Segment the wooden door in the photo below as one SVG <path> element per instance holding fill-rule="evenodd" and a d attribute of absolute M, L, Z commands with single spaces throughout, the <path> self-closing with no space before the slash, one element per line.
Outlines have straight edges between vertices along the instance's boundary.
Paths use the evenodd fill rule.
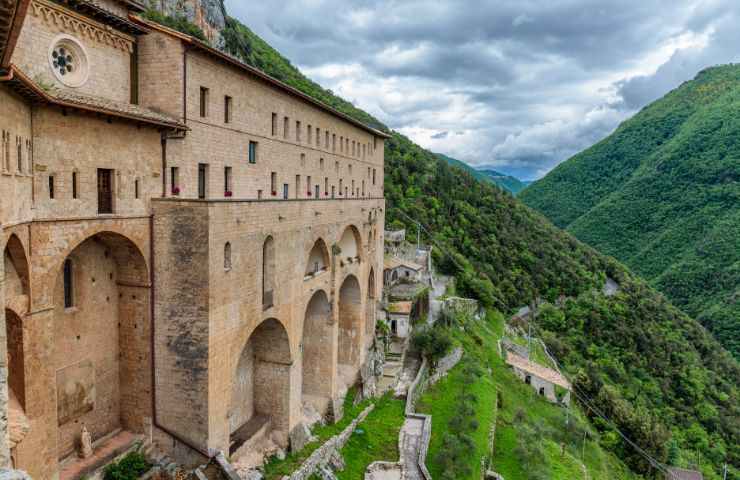
<path fill-rule="evenodd" d="M 98 191 L 98 212 L 101 214 L 113 214 L 113 195 L 112 174 L 112 170 L 108 169 L 98 169 L 98 181 L 97 185 Z"/>

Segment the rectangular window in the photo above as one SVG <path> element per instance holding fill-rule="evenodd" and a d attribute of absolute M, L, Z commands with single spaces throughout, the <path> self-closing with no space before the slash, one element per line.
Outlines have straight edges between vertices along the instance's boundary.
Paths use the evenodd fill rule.
<path fill-rule="evenodd" d="M 289 121 L 290 123 L 289 117 L 285 116 L 284 118 L 283 127 L 284 131 L 284 135 L 283 135 L 286 140 L 289 138 Z"/>
<path fill-rule="evenodd" d="M 373 150 L 377 150 L 378 146 L 377 145 L 378 140 L 377 137 L 373 137 Z"/>
<path fill-rule="evenodd" d="M 63 265 L 63 277 L 64 299 L 64 308 L 70 308 L 74 307 L 73 282 L 73 267 L 71 259 L 66 259 Z"/>
<path fill-rule="evenodd" d="M 306 163 L 306 156 L 303 152 L 301 155 L 300 153 L 300 165 L 301 167 L 305 167 Z"/>
<path fill-rule="evenodd" d="M 320 170 L 324 170 L 324 158 L 320 158 L 319 164 Z"/>
<path fill-rule="evenodd" d="M 339 181 L 339 185 L 340 195 L 342 194 L 343 186 L 343 179 L 340 179 Z"/>
<path fill-rule="evenodd" d="M 272 131 L 272 136 L 276 136 L 277 134 L 277 127 L 278 117 L 276 113 L 272 113 L 272 128 L 271 133 Z"/>
<path fill-rule="evenodd" d="M 335 197 L 336 191 L 336 187 L 337 186 L 333 185 L 331 187 L 331 198 L 334 199 Z"/>
<path fill-rule="evenodd" d="M 366 157 L 366 146 L 364 143 L 362 146 L 362 158 L 365 159 Z"/>
<path fill-rule="evenodd" d="M 344 136 L 340 137 L 340 153 L 343 153 L 344 151 Z"/>
<path fill-rule="evenodd" d="M 373 169 L 372 174 L 372 184 L 375 185 L 376 183 L 376 169 Z"/>
<path fill-rule="evenodd" d="M 55 196 L 54 181 L 54 176 L 49 176 L 48 178 L 48 182 L 49 198 L 54 200 Z"/>
<path fill-rule="evenodd" d="M 306 189 L 308 195 L 310 196 L 311 192 L 311 176 L 307 176 Z"/>
<path fill-rule="evenodd" d="M 371 168 L 369 167 L 367 167 L 367 178 L 369 179 L 371 176 Z"/>
<path fill-rule="evenodd" d="M 98 199 L 98 214 L 113 214 L 113 171 L 109 169 L 97 169 Z"/>
<path fill-rule="evenodd" d="M 320 199 L 320 185 L 318 184 L 316 184 L 314 188 L 314 192 L 315 196 L 316 199 Z"/>
<path fill-rule="evenodd" d="M 338 172 L 339 172 L 340 168 L 339 161 L 335 161 L 335 171 Z"/>
<path fill-rule="evenodd" d="M 275 172 L 271 172 L 270 181 L 271 188 L 271 192 L 273 196 L 276 195 L 277 181 L 277 173 Z"/>
<path fill-rule="evenodd" d="M 139 179 L 135 179 L 134 184 L 134 193 L 135 199 L 139 199 L 140 195 L 139 184 Z"/>
<path fill-rule="evenodd" d="M 300 121 L 296 121 L 296 142 L 301 142 L 301 131 L 302 133 L 301 127 L 301 123 Z"/>
<path fill-rule="evenodd" d="M 286 182 L 283 186 L 283 199 L 286 199 L 286 201 L 289 197 L 289 186 Z"/>
<path fill-rule="evenodd" d="M 329 181 L 328 177 L 325 177 L 324 182 L 324 191 L 325 195 L 328 194 L 328 189 L 329 191 L 328 184 L 329 186 Z"/>
<path fill-rule="evenodd" d="M 352 191 L 353 197 L 355 193 L 355 181 L 354 178 L 351 182 Z"/>
<path fill-rule="evenodd" d="M 335 152 L 336 152 L 336 134 L 332 134 L 332 151 Z"/>
<path fill-rule="evenodd" d="M 226 196 L 231 196 L 232 192 L 232 167 L 228 166 L 224 168 L 224 191 Z"/>
<path fill-rule="evenodd" d="M 204 199 L 207 197 L 208 175 L 208 164 L 198 164 L 198 199 Z"/>
<path fill-rule="evenodd" d="M 257 142 L 251 141 L 250 140 L 249 145 L 248 160 L 250 164 L 256 164 L 257 160 Z"/>
<path fill-rule="evenodd" d="M 263 190 L 259 189 L 258 191 L 258 195 L 257 197 L 260 201 L 263 197 Z"/>
<path fill-rule="evenodd" d="M 307 127 L 307 143 L 310 145 L 312 142 L 312 127 L 313 126 L 309 125 Z"/>
<path fill-rule="evenodd" d="M 352 142 L 352 155 L 353 157 L 356 156 L 356 144 L 354 140 Z"/>
<path fill-rule="evenodd" d="M 228 96 L 225 96 L 224 101 L 224 123 L 231 123 L 232 119 L 232 101 L 233 103 L 232 97 Z"/>
<path fill-rule="evenodd" d="M 171 167 L 170 172 L 170 177 L 171 195 L 177 195 L 180 193 L 179 184 L 179 167 Z"/>
<path fill-rule="evenodd" d="M 316 147 L 319 148 L 320 148 L 320 128 L 316 127 Z"/>
<path fill-rule="evenodd" d="M 327 130 L 325 133 L 325 147 L 328 151 L 329 147 L 330 137 L 330 134 Z"/>
<path fill-rule="evenodd" d="M 296 175 L 295 178 L 295 182 L 296 198 L 300 198 L 301 177 L 300 175 Z"/>
<path fill-rule="evenodd" d="M 73 172 L 72 175 L 72 197 L 73 199 L 77 199 L 78 197 L 77 182 L 77 172 Z"/>
<path fill-rule="evenodd" d="M 23 142 L 21 137 L 17 137 L 17 169 L 18 173 L 22 173 L 23 171 L 23 160 L 22 156 L 23 148 Z"/>
<path fill-rule="evenodd" d="M 362 191 L 362 195 L 364 198 L 365 194 L 365 182 L 363 179 L 361 185 Z"/>
<path fill-rule="evenodd" d="M 205 87 L 200 87 L 200 117 L 204 118 L 208 116 L 208 105 L 209 89 Z"/>

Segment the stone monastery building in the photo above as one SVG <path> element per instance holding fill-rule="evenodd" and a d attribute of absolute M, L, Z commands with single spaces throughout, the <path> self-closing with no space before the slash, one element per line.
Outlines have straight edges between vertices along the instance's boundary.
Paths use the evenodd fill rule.
<path fill-rule="evenodd" d="M 97 447 L 122 432 L 138 435 L 180 459 L 200 461 L 220 450 L 228 455 L 260 430 L 284 447 L 300 445 L 304 403 L 337 419 L 345 390 L 357 381 L 373 341 L 375 305 L 382 279 L 384 216 L 384 133 L 368 127 L 193 38 L 141 19 L 142 4 L 131 0 L 0 0 L 0 224 L 4 261 L 0 264 L 1 338 L 0 414 L 0 465 L 26 470 L 34 479 L 64 478 L 65 459 L 75 458 L 83 425 Z"/>

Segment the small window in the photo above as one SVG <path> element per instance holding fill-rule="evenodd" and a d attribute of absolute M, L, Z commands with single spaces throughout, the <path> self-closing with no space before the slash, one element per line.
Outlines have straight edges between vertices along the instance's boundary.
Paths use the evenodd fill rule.
<path fill-rule="evenodd" d="M 324 158 L 320 158 L 319 164 L 320 170 L 324 170 Z"/>
<path fill-rule="evenodd" d="M 307 127 L 307 143 L 310 145 L 312 142 L 312 126 L 309 124 Z"/>
<path fill-rule="evenodd" d="M 336 172 L 339 172 L 340 168 L 339 161 L 335 161 L 335 168 Z"/>
<path fill-rule="evenodd" d="M 311 195 L 311 176 L 307 176 L 306 189 L 308 197 L 309 196 Z"/>
<path fill-rule="evenodd" d="M 227 242 L 224 247 L 224 267 L 225 271 L 230 271 L 232 266 L 232 257 L 231 246 L 230 242 Z"/>
<path fill-rule="evenodd" d="M 284 131 L 284 135 L 283 135 L 286 140 L 289 138 L 289 124 L 290 120 L 289 117 L 285 116 L 284 118 L 283 127 Z"/>
<path fill-rule="evenodd" d="M 258 146 L 257 142 L 251 141 L 249 143 L 249 159 L 248 159 L 250 164 L 256 164 L 257 160 L 257 146 Z"/>
<path fill-rule="evenodd" d="M 287 200 L 289 197 L 289 184 L 285 183 L 284 185 L 283 183 L 283 199 Z"/>
<path fill-rule="evenodd" d="M 541 396 L 545 396 L 545 391 L 544 387 L 542 387 L 539 389 L 539 393 Z"/>
<path fill-rule="evenodd" d="M 364 143 L 362 146 L 362 157 L 363 159 L 366 158 L 366 146 Z"/>
<path fill-rule="evenodd" d="M 344 138 L 342 135 L 340 138 L 340 153 L 343 153 L 344 149 Z"/>
<path fill-rule="evenodd" d="M 295 178 L 295 182 L 296 198 L 300 198 L 301 178 L 301 176 L 300 175 L 296 175 Z"/>
<path fill-rule="evenodd" d="M 296 142 L 300 143 L 301 141 L 301 123 L 300 121 L 296 121 Z"/>
<path fill-rule="evenodd" d="M 16 138 L 17 156 L 17 169 L 18 173 L 22 173 L 23 171 L 23 142 L 20 136 Z"/>
<path fill-rule="evenodd" d="M 206 199 L 208 192 L 208 164 L 198 164 L 198 199 Z"/>
<path fill-rule="evenodd" d="M 378 140 L 377 137 L 374 137 L 373 140 L 373 150 L 377 150 L 377 144 Z"/>
<path fill-rule="evenodd" d="M 179 167 L 171 167 L 170 172 L 170 177 L 171 191 L 172 195 L 179 195 L 180 191 L 179 184 Z"/>
<path fill-rule="evenodd" d="M 329 147 L 330 137 L 330 134 L 327 130 L 325 133 L 325 147 L 328 151 Z"/>
<path fill-rule="evenodd" d="M 356 156 L 356 143 L 353 139 L 352 144 L 352 156 Z"/>
<path fill-rule="evenodd" d="M 362 188 L 362 195 L 364 198 L 365 194 L 365 182 L 363 179 L 361 184 Z"/>
<path fill-rule="evenodd" d="M 352 164 L 348 164 L 348 171 L 351 176 L 352 173 Z"/>
<path fill-rule="evenodd" d="M 204 118 L 208 116 L 208 105 L 209 89 L 205 87 L 200 87 L 200 117 Z"/>
<path fill-rule="evenodd" d="M 314 194 L 316 199 L 319 199 L 320 197 L 320 185 L 318 184 L 317 183 L 314 187 Z"/>
<path fill-rule="evenodd" d="M 49 196 L 50 200 L 55 198 L 55 193 L 54 176 L 49 176 L 48 179 L 48 184 Z"/>
<path fill-rule="evenodd" d="M 375 185 L 376 183 L 376 169 L 373 169 L 372 172 L 372 184 Z"/>
<path fill-rule="evenodd" d="M 332 151 L 335 152 L 336 152 L 336 134 L 332 134 Z"/>
<path fill-rule="evenodd" d="M 77 200 L 78 196 L 77 177 L 77 172 L 72 172 L 72 198 Z"/>
<path fill-rule="evenodd" d="M 337 186 L 333 185 L 331 187 L 331 198 L 334 199 L 335 197 L 336 191 L 336 187 Z"/>
<path fill-rule="evenodd" d="M 329 181 L 328 177 L 325 177 L 324 182 L 324 194 L 327 195 L 328 195 L 328 189 L 329 191 L 328 184 L 329 186 Z"/>
<path fill-rule="evenodd" d="M 232 196 L 232 167 L 228 166 L 224 168 L 224 192 L 226 197 Z"/>
<path fill-rule="evenodd" d="M 263 190 L 259 189 L 258 192 L 258 197 L 257 197 L 260 201 L 263 197 Z"/>
<path fill-rule="evenodd" d="M 276 188 L 277 190 L 277 173 L 275 172 L 271 172 L 270 178 L 271 192 L 274 197 L 277 193 Z"/>
<path fill-rule="evenodd" d="M 271 133 L 272 131 L 272 136 L 276 136 L 277 134 L 277 127 L 278 117 L 276 113 L 272 113 L 272 128 Z"/>
<path fill-rule="evenodd" d="M 525 378 L 525 384 L 529 385 L 530 383 L 531 385 L 531 377 L 530 375 L 526 375 Z"/>
<path fill-rule="evenodd" d="M 139 179 L 135 179 L 134 184 L 134 195 L 135 199 L 139 199 L 140 195 L 140 188 L 139 183 L 140 183 Z"/>
<path fill-rule="evenodd" d="M 320 148 L 320 128 L 316 127 L 316 147 L 319 148 Z"/>
<path fill-rule="evenodd" d="M 71 259 L 66 259 L 63 266 L 63 273 L 64 295 L 64 308 L 70 308 L 74 307 L 73 280 L 73 265 Z"/>
<path fill-rule="evenodd" d="M 228 96 L 225 96 L 224 101 L 224 123 L 231 123 L 232 119 L 232 97 Z"/>
<path fill-rule="evenodd" d="M 306 155 L 302 153 L 301 155 L 300 153 L 300 165 L 301 167 L 305 167 L 306 163 Z"/>
<path fill-rule="evenodd" d="M 369 167 L 367 167 L 367 178 L 370 178 L 371 176 L 371 168 Z"/>
<path fill-rule="evenodd" d="M 352 194 L 354 197 L 355 193 L 355 181 L 354 178 L 351 182 L 352 190 Z"/>

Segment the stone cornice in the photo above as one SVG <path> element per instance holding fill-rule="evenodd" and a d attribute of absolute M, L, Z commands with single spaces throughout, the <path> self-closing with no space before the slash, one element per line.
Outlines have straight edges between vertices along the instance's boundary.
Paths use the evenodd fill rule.
<path fill-rule="evenodd" d="M 31 10 L 33 15 L 42 19 L 46 22 L 85 38 L 89 39 L 100 44 L 111 46 L 129 53 L 133 53 L 134 38 L 119 32 L 108 26 L 92 21 L 74 12 L 67 10 L 60 6 L 45 0 L 34 0 L 31 4 Z"/>

